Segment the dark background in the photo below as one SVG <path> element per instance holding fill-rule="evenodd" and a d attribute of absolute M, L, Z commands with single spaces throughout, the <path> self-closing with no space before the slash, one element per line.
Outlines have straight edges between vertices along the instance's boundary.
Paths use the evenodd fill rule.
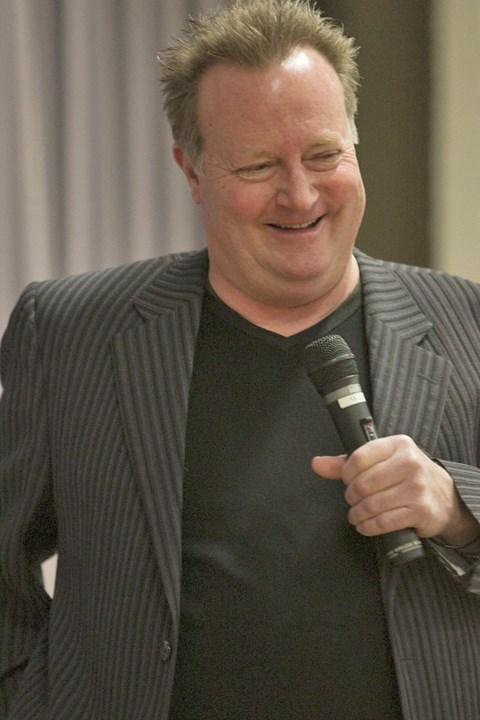
<path fill-rule="evenodd" d="M 367 193 L 367 209 L 357 246 L 373 256 L 420 265 L 430 265 L 428 144 L 429 138 L 429 46 L 430 0 L 317 0 L 316 5 L 327 15 L 339 21 L 360 47 L 358 59 L 361 79 L 358 125 L 360 140 L 358 154 Z"/>

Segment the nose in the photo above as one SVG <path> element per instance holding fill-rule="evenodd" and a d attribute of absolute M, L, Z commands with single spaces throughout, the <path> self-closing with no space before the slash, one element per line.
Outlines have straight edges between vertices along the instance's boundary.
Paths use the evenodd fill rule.
<path fill-rule="evenodd" d="M 314 175 L 301 165 L 299 167 L 282 169 L 281 176 L 277 193 L 277 203 L 282 206 L 296 211 L 303 212 L 310 210 L 318 199 L 319 193 L 314 181 Z"/>

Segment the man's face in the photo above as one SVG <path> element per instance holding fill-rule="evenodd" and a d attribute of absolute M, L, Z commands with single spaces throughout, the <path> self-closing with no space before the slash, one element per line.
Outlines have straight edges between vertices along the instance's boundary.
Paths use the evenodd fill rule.
<path fill-rule="evenodd" d="M 175 157 L 187 176 L 194 200 L 202 206 L 210 261 L 210 279 L 213 287 L 228 305 L 229 297 L 244 298 L 269 305 L 289 307 L 308 303 L 328 295 L 343 284 L 352 266 L 351 253 L 364 211 L 364 191 L 353 142 L 353 134 L 345 111 L 343 90 L 339 78 L 329 63 L 313 49 L 298 48 L 284 61 L 262 70 L 245 69 L 233 64 L 217 64 L 208 69 L 200 81 L 198 114 L 203 142 L 202 168 L 195 170 L 181 148 L 175 147 Z"/>

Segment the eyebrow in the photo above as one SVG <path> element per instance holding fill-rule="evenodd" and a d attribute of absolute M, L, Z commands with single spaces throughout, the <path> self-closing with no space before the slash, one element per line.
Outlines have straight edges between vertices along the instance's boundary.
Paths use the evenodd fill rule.
<path fill-rule="evenodd" d="M 346 139 L 338 132 L 333 131 L 331 132 L 326 132 L 318 136 L 310 143 L 306 149 L 307 152 L 315 148 L 325 146 L 334 143 L 346 144 Z M 251 156 L 254 160 L 266 157 L 269 153 L 263 150 L 256 151 L 258 152 L 253 152 Z"/>
<path fill-rule="evenodd" d="M 307 153 L 324 147 L 334 143 L 339 143 L 344 147 L 347 143 L 347 139 L 337 132 L 334 131 L 330 132 L 324 132 L 312 141 L 305 150 Z M 240 167 L 246 167 L 259 161 L 272 159 L 272 154 L 265 150 L 259 150 L 251 153 L 247 161 L 241 163 Z"/>
<path fill-rule="evenodd" d="M 345 139 L 340 133 L 336 132 L 328 132 L 322 134 L 309 145 L 309 149 L 311 149 L 318 146 L 322 146 L 338 142 L 345 143 Z"/>

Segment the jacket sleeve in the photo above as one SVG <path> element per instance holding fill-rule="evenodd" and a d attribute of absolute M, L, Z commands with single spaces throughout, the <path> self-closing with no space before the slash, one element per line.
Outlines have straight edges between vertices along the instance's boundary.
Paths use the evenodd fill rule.
<path fill-rule="evenodd" d="M 3 390 L 0 402 L 0 703 L 0 717 L 5 716 L 23 672 L 33 654 L 38 655 L 40 645 L 44 643 L 49 615 L 50 600 L 41 583 L 40 563 L 55 551 L 56 531 L 52 501 L 47 416 L 41 358 L 36 342 L 34 318 L 35 298 L 35 285 L 31 285 L 24 292 L 12 314 L 0 351 L 0 368 Z"/>
<path fill-rule="evenodd" d="M 434 541 L 427 541 L 429 548 L 437 557 L 440 562 L 444 565 L 448 572 L 462 583 L 465 589 L 476 594 L 480 594 L 480 556 L 466 555 L 459 551 L 446 545 L 444 546 Z M 441 464 L 453 478 L 456 488 L 465 504 L 480 523 L 480 468 L 450 461 L 442 460 Z"/>

